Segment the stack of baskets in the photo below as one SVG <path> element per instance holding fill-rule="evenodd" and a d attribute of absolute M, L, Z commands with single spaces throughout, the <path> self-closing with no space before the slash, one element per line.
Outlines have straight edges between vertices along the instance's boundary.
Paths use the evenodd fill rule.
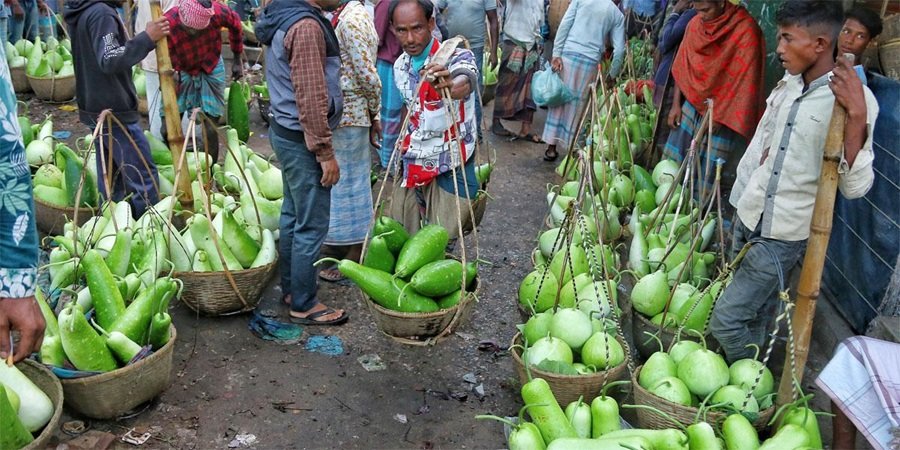
<path fill-rule="evenodd" d="M 879 59 L 882 70 L 885 75 L 896 80 L 900 80 L 900 14 L 895 14 L 884 19 L 883 23 L 884 27 L 883 31 L 879 39 Z"/>

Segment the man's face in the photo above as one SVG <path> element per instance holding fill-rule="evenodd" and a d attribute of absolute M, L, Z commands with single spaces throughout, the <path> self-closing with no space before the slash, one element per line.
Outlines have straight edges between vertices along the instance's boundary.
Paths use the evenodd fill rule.
<path fill-rule="evenodd" d="M 856 61 L 859 61 L 862 54 L 865 50 L 872 39 L 868 29 L 856 19 L 850 18 L 845 21 L 838 39 L 839 53 L 853 53 L 856 57 Z"/>
<path fill-rule="evenodd" d="M 702 21 L 708 21 L 713 20 L 721 16 L 724 11 L 724 2 L 716 1 L 698 1 L 693 3 L 693 8 Z"/>
<path fill-rule="evenodd" d="M 804 72 L 815 63 L 818 57 L 818 50 L 825 50 L 822 41 L 819 37 L 812 35 L 809 28 L 796 25 L 778 26 L 778 44 L 776 52 L 785 70 L 792 75 L 797 75 Z"/>
<path fill-rule="evenodd" d="M 425 50 L 432 38 L 432 31 L 435 26 L 433 18 L 426 18 L 424 12 L 421 7 L 414 2 L 405 2 L 399 4 L 395 10 L 392 19 L 393 31 L 405 52 L 412 56 L 418 56 Z"/>

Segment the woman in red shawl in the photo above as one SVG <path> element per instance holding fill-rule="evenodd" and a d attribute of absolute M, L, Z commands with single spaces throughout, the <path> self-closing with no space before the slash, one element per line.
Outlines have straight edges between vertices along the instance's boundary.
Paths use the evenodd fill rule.
<path fill-rule="evenodd" d="M 668 123 L 672 129 L 665 147 L 666 156 L 680 162 L 687 154 L 692 140 L 708 107 L 707 99 L 713 100 L 712 117 L 713 123 L 712 154 L 708 156 L 706 139 L 696 144 L 707 188 L 711 187 L 714 178 L 716 158 L 725 160 L 721 181 L 723 192 L 727 192 L 733 184 L 736 167 L 754 131 L 763 111 L 763 95 L 765 44 L 760 27 L 745 8 L 725 0 L 694 0 L 693 6 L 697 14 L 688 25 L 680 48 L 673 64 L 672 73 L 675 82 L 673 107 L 668 114 Z"/>

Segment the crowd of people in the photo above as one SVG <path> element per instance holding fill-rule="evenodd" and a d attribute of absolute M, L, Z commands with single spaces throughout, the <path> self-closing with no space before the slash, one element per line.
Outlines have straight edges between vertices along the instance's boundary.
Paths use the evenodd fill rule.
<path fill-rule="evenodd" d="M 847 110 L 839 185 L 845 198 L 863 197 L 873 184 L 873 128 L 879 113 L 878 99 L 865 84 L 877 74 L 860 70 L 853 60 L 835 55 L 852 54 L 857 59 L 882 29 L 879 15 L 858 7 L 844 14 L 838 2 L 786 0 L 777 11 L 777 55 L 786 73 L 765 99 L 765 38 L 756 20 L 740 2 L 725 0 L 572 0 L 551 41 L 546 0 L 380 0 L 369 8 L 361 0 L 273 0 L 255 11 L 255 36 L 265 47 L 265 76 L 270 94 L 269 141 L 283 171 L 285 193 L 280 224 L 280 280 L 292 321 L 308 325 L 338 325 L 347 321 L 349 312 L 322 304 L 317 295 L 318 280 L 337 281 L 343 277 L 333 266 L 320 270 L 312 265 L 322 254 L 358 260 L 374 212 L 370 176 L 373 163 L 397 178 L 386 213 L 414 232 L 424 223 L 456 224 L 479 189 L 474 172 L 476 152 L 483 152 L 484 130 L 500 138 L 547 145 L 542 159 L 552 161 L 578 142 L 577 116 L 595 79 L 612 88 L 621 74 L 629 35 L 653 36 L 656 57 L 653 100 L 665 120 L 656 132 L 657 152 L 680 162 L 694 144 L 701 160 L 724 164 L 722 188 L 733 209 L 733 252 L 754 242 L 714 310 L 709 328 L 731 362 L 751 355 L 748 344 L 761 344 L 782 284 L 804 253 L 833 103 Z M 152 181 L 156 176 L 131 77 L 135 64 L 146 70 L 150 134 L 166 139 L 155 47 L 166 36 L 176 77 L 179 119 L 185 127 L 188 114 L 198 109 L 212 124 L 224 114 L 227 75 L 221 29 L 227 28 L 232 59 L 230 80 L 244 76 L 242 17 L 217 0 L 162 0 L 163 17 L 153 21 L 148 0 L 139 0 L 131 31 L 120 16 L 121 0 L 67 0 L 64 12 L 76 68 L 78 118 L 91 131 L 111 111 L 117 120 L 102 129 L 113 144 L 109 161 L 97 160 L 101 195 L 116 200 L 129 198 L 136 217 L 159 198 Z M 5 64 L 0 64 L 0 126 L 0 176 L 0 251 L 9 256 L 0 270 L 0 357 L 10 352 L 9 329 L 19 330 L 21 340 L 13 355 L 18 361 L 39 346 L 44 322 L 33 299 L 38 248 L 31 202 L 29 173 L 16 120 L 16 103 Z M 546 63 L 575 95 L 575 101 L 548 108 L 542 132 L 534 131 L 536 106 L 530 88 L 534 75 Z M 0 16 L 0 36 L 15 40 L 36 27 L 27 24 L 48 7 L 40 0 L 6 0 Z M 482 69 L 500 66 L 492 119 L 483 125 Z M 431 59 L 453 35 L 467 39 L 444 62 Z M 711 114 L 711 133 L 696 144 L 702 116 Z M 217 140 L 204 143 L 213 162 L 218 159 Z M 503 122 L 521 122 L 517 131 L 509 131 Z M 602 61 L 609 60 L 607 73 L 599 73 Z"/>

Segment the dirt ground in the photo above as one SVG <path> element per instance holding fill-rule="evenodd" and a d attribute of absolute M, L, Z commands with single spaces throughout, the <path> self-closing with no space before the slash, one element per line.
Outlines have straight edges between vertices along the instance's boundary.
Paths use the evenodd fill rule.
<path fill-rule="evenodd" d="M 456 335 L 433 347 L 406 346 L 393 341 L 377 331 L 371 315 L 350 285 L 322 283 L 319 294 L 324 303 L 350 311 L 350 323 L 334 328 L 306 327 L 299 342 L 284 346 L 257 338 L 248 329 L 249 314 L 218 318 L 199 317 L 179 302 L 171 310 L 178 333 L 171 387 L 156 400 L 135 412 L 135 416 L 112 421 L 85 421 L 89 427 L 121 436 L 133 427 L 153 435 L 141 448 L 213 449 L 218 448 L 292 449 L 297 448 L 385 449 L 408 448 L 505 448 L 505 441 L 500 424 L 474 420 L 476 414 L 515 415 L 521 404 L 511 358 L 493 347 L 506 349 L 520 320 L 515 304 L 518 283 L 532 269 L 529 256 L 546 212 L 545 184 L 556 181 L 553 164 L 542 161 L 543 146 L 522 141 L 509 142 L 485 133 L 498 161 L 489 188 L 491 199 L 479 233 L 481 258 L 491 263 L 480 268 L 481 289 L 473 318 Z M 52 112 L 56 131 L 71 131 L 70 141 L 89 132 L 72 113 L 36 100 L 27 102 L 32 120 Z M 275 278 L 265 292 L 260 307 L 286 321 L 287 308 L 278 302 L 282 295 Z M 249 145 L 259 153 L 271 154 L 263 125 L 254 107 L 250 112 L 254 134 Z M 339 340 L 341 347 L 333 357 L 315 345 L 326 335 Z M 375 355 L 381 358 L 385 370 L 368 372 L 358 359 Z M 58 443 L 72 438 L 58 430 Z M 65 414 L 62 422 L 78 419 Z M 118 442 L 116 448 L 135 448 Z M 814 355 L 812 364 L 823 365 Z"/>

